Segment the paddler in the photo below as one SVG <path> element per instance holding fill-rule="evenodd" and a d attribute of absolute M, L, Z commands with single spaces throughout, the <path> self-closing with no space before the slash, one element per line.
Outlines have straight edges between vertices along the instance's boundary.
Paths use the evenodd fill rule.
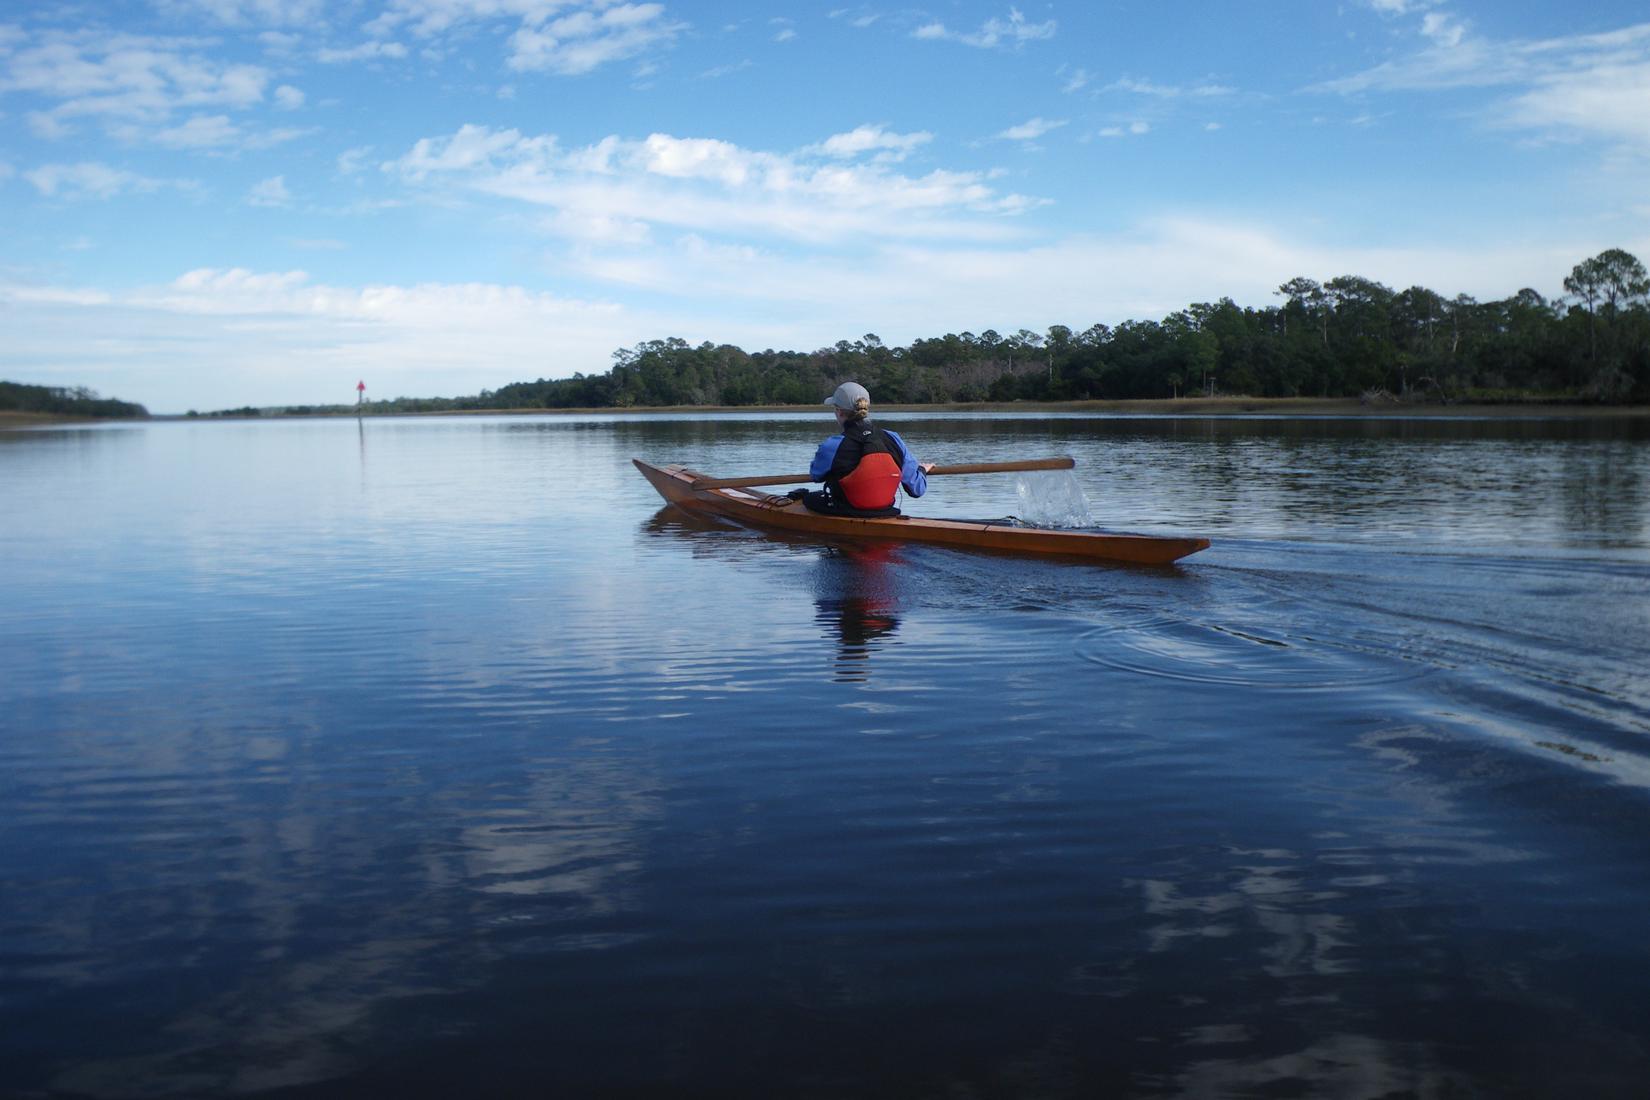
<path fill-rule="evenodd" d="M 914 498 L 926 493 L 926 475 L 934 464 L 917 462 L 902 439 L 893 431 L 874 425 L 870 418 L 870 396 L 866 388 L 854 381 L 843 382 L 823 403 L 832 406 L 840 432 L 820 444 L 809 470 L 812 480 L 825 483 L 823 491 L 798 491 L 805 506 L 814 511 L 838 515 L 891 516 L 900 514 L 894 504 L 899 488 Z"/>

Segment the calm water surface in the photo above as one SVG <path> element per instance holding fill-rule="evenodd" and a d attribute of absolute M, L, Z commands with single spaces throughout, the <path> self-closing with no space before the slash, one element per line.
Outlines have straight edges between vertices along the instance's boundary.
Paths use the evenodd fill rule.
<path fill-rule="evenodd" d="M 1650 1047 L 1650 437 L 1646 422 L 1303 421 L 929 416 L 892 419 L 925 458 L 946 462 L 1071 453 L 1097 523 L 1113 529 L 1210 535 L 1215 546 L 1169 570 L 1037 562 L 932 548 L 831 546 L 764 535 L 663 510 L 630 457 L 736 474 L 803 469 L 824 417 L 562 417 L 156 424 L 0 432 L 0 1095 L 414 1095 L 931 1097 L 1643 1095 Z M 938 479 L 913 514 L 994 518 L 1020 508 L 1013 476 Z"/>

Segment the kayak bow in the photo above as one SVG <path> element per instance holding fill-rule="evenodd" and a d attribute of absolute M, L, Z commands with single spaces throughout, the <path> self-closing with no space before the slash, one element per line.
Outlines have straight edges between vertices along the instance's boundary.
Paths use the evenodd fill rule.
<path fill-rule="evenodd" d="M 1208 547 L 1209 539 L 1168 537 L 1036 528 L 1000 524 L 901 516 L 870 518 L 830 515 L 813 512 L 789 497 L 737 488 L 702 488 L 694 483 L 709 479 L 677 464 L 659 467 L 634 458 L 634 464 L 667 502 L 694 511 L 711 513 L 755 526 L 846 538 L 880 538 L 925 542 L 959 547 L 1146 564 L 1167 564 Z"/>

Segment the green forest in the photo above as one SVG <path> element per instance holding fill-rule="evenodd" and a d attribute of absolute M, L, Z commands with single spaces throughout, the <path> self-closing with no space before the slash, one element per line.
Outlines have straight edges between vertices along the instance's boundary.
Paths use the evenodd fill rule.
<path fill-rule="evenodd" d="M 142 405 L 99 396 L 96 392 L 82 387 L 65 388 L 0 381 L 0 412 L 26 413 L 99 418 L 130 418 L 145 417 L 149 414 Z"/>
<path fill-rule="evenodd" d="M 918 339 L 905 347 L 887 345 L 873 333 L 812 351 L 749 350 L 666 337 L 619 349 L 607 373 L 515 383 L 468 398 L 401 398 L 366 403 L 374 413 L 464 410 L 815 404 L 841 380 L 852 378 L 867 386 L 878 403 L 922 403 L 1156 399 L 1196 395 L 1352 398 L 1397 403 L 1529 401 L 1624 403 L 1650 401 L 1650 277 L 1637 257 L 1614 248 L 1576 265 L 1563 280 L 1564 296 L 1549 300 L 1531 288 L 1490 303 L 1415 286 L 1399 291 L 1363 277 L 1293 278 L 1276 289 L 1277 302 L 1261 307 L 1240 306 L 1228 298 L 1192 305 L 1161 320 L 1004 334 L 990 329 Z M 336 412 L 353 405 L 283 409 L 288 413 Z"/>

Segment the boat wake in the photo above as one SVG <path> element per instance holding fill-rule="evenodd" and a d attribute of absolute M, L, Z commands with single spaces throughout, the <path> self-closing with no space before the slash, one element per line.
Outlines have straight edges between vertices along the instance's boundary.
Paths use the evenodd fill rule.
<path fill-rule="evenodd" d="M 1406 660 L 1380 643 L 1364 644 L 1354 641 L 1205 622 L 1165 616 L 1099 628 L 1079 637 L 1076 652 L 1085 660 L 1131 673 L 1204 684 L 1264 689 L 1323 690 L 1368 686 L 1415 678 L 1429 671 L 1428 666 Z"/>

